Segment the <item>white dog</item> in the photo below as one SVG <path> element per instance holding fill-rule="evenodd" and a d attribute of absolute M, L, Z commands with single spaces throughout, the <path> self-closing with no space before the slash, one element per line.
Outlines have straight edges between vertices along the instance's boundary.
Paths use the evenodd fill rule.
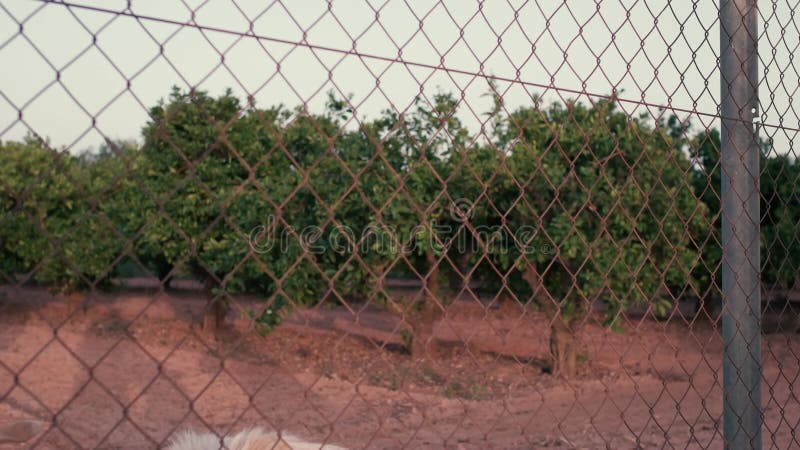
<path fill-rule="evenodd" d="M 290 435 L 283 434 L 279 437 L 275 434 L 257 427 L 238 432 L 221 440 L 218 436 L 212 433 L 198 433 L 190 430 L 184 431 L 171 440 L 166 450 L 309 450 L 313 449 L 334 450 L 345 450 L 344 448 L 332 445 L 307 442 Z"/>

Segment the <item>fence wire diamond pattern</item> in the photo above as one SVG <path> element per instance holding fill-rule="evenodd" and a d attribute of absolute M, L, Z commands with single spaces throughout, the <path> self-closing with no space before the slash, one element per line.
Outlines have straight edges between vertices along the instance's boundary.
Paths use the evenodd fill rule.
<path fill-rule="evenodd" d="M 800 120 L 792 102 L 800 85 L 793 57 L 800 38 L 792 4 L 751 1 L 415 1 L 309 2 L 222 0 L 158 2 L 0 0 L 0 185 L 0 442 L 27 448 L 685 448 L 795 448 L 800 406 L 793 391 L 800 364 L 798 343 L 800 167 L 793 147 Z"/>

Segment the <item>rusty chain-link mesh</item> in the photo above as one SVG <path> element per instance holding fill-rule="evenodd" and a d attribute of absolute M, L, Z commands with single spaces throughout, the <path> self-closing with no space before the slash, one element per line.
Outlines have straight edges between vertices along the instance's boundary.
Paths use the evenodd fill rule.
<path fill-rule="evenodd" d="M 798 447 L 799 405 L 794 387 L 799 375 L 800 168 L 794 148 L 800 118 L 792 103 L 800 85 L 794 54 L 800 43 L 794 3 L 729 1 L 725 12 L 713 1 L 487 1 L 406 0 L 314 2 L 218 0 L 161 2 L 0 0 L 0 284 L 0 426 L 28 417 L 44 421 L 47 429 L 19 448 L 161 448 L 186 429 L 222 437 L 254 425 L 313 443 L 351 448 L 722 448 L 727 439 L 759 440 L 768 448 Z M 758 51 L 733 47 L 734 35 L 758 43 Z M 745 389 L 752 369 L 760 389 Z M 740 191 L 749 178 L 760 195 Z M 723 277 L 733 297 L 723 301 Z"/>

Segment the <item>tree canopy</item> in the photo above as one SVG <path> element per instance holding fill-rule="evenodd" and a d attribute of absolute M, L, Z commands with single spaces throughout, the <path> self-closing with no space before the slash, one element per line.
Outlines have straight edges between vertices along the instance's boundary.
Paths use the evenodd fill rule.
<path fill-rule="evenodd" d="M 719 133 L 714 129 L 693 133 L 675 118 L 630 117 L 612 98 L 587 104 L 571 101 L 546 105 L 536 97 L 531 105 L 507 112 L 498 97 L 481 133 L 475 136 L 459 119 L 459 98 L 443 92 L 419 99 L 404 113 L 389 109 L 370 121 L 355 117 L 348 100 L 330 96 L 324 111 L 243 103 L 228 91 L 219 96 L 176 90 L 151 109 L 140 143 L 110 143 L 95 157 L 69 155 L 36 138 L 0 144 L 3 222 L 0 232 L 0 271 L 6 281 L 36 281 L 68 291 L 100 286 L 131 262 L 167 284 L 174 277 L 189 276 L 204 282 L 220 321 L 229 295 L 247 292 L 264 297 L 268 306 L 258 319 L 271 326 L 279 322 L 279 306 L 358 301 L 376 302 L 403 316 L 413 327 L 414 351 L 424 352 L 435 322 L 453 298 L 475 280 L 486 295 L 538 306 L 551 320 L 551 349 L 557 370 L 574 371 L 576 344 L 571 337 L 595 304 L 604 304 L 608 324 L 634 303 L 663 314 L 668 308 L 670 295 L 709 292 L 719 266 Z M 800 170 L 796 158 L 763 154 L 761 183 L 765 282 L 791 284 L 800 262 L 795 229 L 800 216 L 796 188 Z M 384 284 L 388 277 L 417 277 L 424 286 L 414 299 L 392 298 Z"/>

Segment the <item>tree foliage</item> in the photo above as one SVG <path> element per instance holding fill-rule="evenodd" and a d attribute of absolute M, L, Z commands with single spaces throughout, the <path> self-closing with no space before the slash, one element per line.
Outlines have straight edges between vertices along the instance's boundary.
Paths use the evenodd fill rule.
<path fill-rule="evenodd" d="M 691 165 L 662 127 L 649 125 L 643 118 L 633 118 L 618 109 L 613 100 L 602 100 L 588 106 L 573 102 L 521 108 L 508 115 L 500 125 L 495 146 L 505 152 L 505 164 L 500 165 L 502 191 L 495 194 L 498 199 L 506 199 L 508 209 L 500 209 L 509 234 L 505 240 L 516 244 L 506 246 L 495 258 L 501 268 L 515 267 L 522 271 L 533 298 L 552 319 L 551 350 L 556 361 L 556 369 L 574 373 L 576 350 L 570 336 L 585 313 L 599 301 L 606 303 L 610 322 L 630 304 L 652 303 L 656 308 L 662 300 L 660 294 L 665 286 L 690 284 L 692 270 L 698 258 L 698 250 L 692 243 L 692 237 L 703 231 L 704 207 L 694 195 L 687 179 Z"/>
<path fill-rule="evenodd" d="M 594 304 L 604 303 L 608 324 L 632 304 L 647 305 L 656 312 L 666 310 L 665 293 L 708 292 L 716 282 L 719 265 L 719 134 L 715 129 L 691 134 L 689 124 L 670 116 L 658 121 L 628 115 L 612 98 L 587 105 L 572 101 L 545 105 L 537 97 L 531 105 L 508 112 L 497 94 L 481 133 L 473 136 L 459 119 L 459 98 L 444 92 L 418 98 L 404 113 L 389 109 L 370 121 L 354 116 L 349 99 L 330 97 L 322 113 L 278 105 L 265 109 L 241 102 L 229 91 L 219 96 L 176 90 L 153 108 L 142 130 L 142 143 L 108 143 L 97 156 L 72 156 L 34 138 L 0 144 L 3 220 L 0 230 L 0 270 L 7 280 L 30 279 L 69 290 L 98 287 L 124 262 L 137 264 L 166 283 L 176 276 L 190 276 L 204 282 L 215 305 L 222 305 L 229 294 L 255 293 L 267 300 L 265 309 L 251 314 L 268 329 L 280 322 L 279 308 L 322 301 L 374 301 L 403 316 L 414 328 L 416 352 L 432 336 L 434 322 L 467 281 L 476 281 L 492 296 L 535 305 L 551 318 L 551 349 L 557 370 L 574 371 L 577 346 L 572 337 Z M 800 263 L 795 228 L 800 216 L 795 187 L 800 171 L 796 158 L 762 156 L 762 232 L 764 279 L 771 283 L 791 284 Z M 406 301 L 390 296 L 384 282 L 390 276 L 415 277 L 424 283 L 421 295 Z"/>
<path fill-rule="evenodd" d="M 51 285 L 57 290 L 68 291 L 102 285 L 113 269 L 115 259 L 121 252 L 121 246 L 114 233 L 113 223 L 103 214 L 99 205 L 109 182 L 115 175 L 111 166 L 96 171 L 96 164 L 81 164 L 78 159 L 66 153 L 54 150 L 44 141 L 31 137 L 21 142 L 8 142 L 0 144 L 0 176 L 3 192 L 3 225 L 0 229 L 0 269 L 8 280 L 18 275 Z"/>

